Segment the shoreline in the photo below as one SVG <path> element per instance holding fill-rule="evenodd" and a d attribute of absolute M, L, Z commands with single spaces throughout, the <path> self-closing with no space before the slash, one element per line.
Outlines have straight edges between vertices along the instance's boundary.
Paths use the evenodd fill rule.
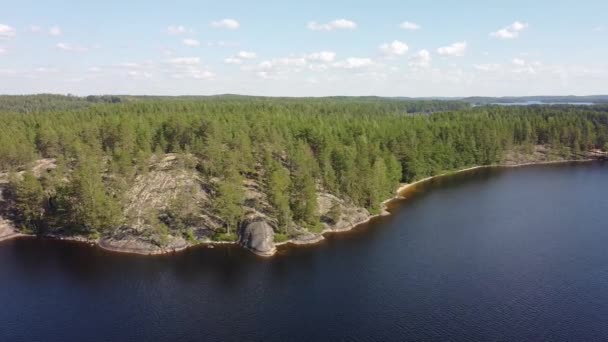
<path fill-rule="evenodd" d="M 351 231 L 361 225 L 368 223 L 372 220 L 379 217 L 388 216 L 392 214 L 388 209 L 390 202 L 407 199 L 402 193 L 416 186 L 438 178 L 485 168 L 514 168 L 530 166 L 575 163 L 587 163 L 595 161 L 597 159 L 586 158 L 588 159 L 546 161 L 530 162 L 515 164 L 496 164 L 472 166 L 457 170 L 445 172 L 437 175 L 426 177 L 410 183 L 402 183 L 396 190 L 394 196 L 385 200 L 381 204 L 381 209 L 379 214 L 371 215 L 364 220 L 353 223 L 346 227 L 337 229 L 325 228 L 320 233 L 313 233 L 313 238 L 306 240 L 298 240 L 297 238 L 275 243 L 275 248 L 272 254 L 262 254 L 244 247 L 242 247 L 261 257 L 268 258 L 274 256 L 278 250 L 277 247 L 290 245 L 295 246 L 304 246 L 317 244 L 325 240 L 325 234 L 337 234 Z M 149 256 L 155 256 L 168 255 L 181 252 L 191 248 L 202 247 L 209 248 L 213 248 L 217 245 L 236 245 L 240 246 L 239 242 L 221 241 L 202 241 L 198 243 L 177 248 L 161 248 L 156 251 L 141 251 L 127 248 L 123 249 L 108 246 L 104 246 L 102 240 L 92 240 L 85 237 L 66 237 L 51 235 L 46 236 L 41 236 L 42 238 L 67 241 L 81 243 L 100 248 L 102 250 L 115 253 Z M 0 237 L 0 242 L 21 238 L 37 237 L 37 235 L 12 232 Z"/>
<path fill-rule="evenodd" d="M 438 178 L 480 169 L 489 168 L 514 168 L 530 166 L 558 164 L 579 163 L 587 163 L 596 161 L 596 159 L 586 158 L 588 159 L 566 160 L 544 161 L 534 162 L 530 162 L 515 164 L 494 164 L 473 166 L 453 171 L 445 172 L 437 175 L 426 177 L 410 183 L 403 183 L 396 189 L 394 197 L 384 200 L 381 204 L 381 210 L 379 214 L 372 215 L 364 220 L 344 228 L 336 229 L 332 229 L 326 228 L 320 232 L 318 238 L 308 241 L 300 241 L 288 240 L 274 245 L 278 246 L 287 245 L 289 244 L 297 246 L 308 245 L 314 245 L 324 240 L 324 235 L 341 233 L 351 231 L 359 226 L 367 223 L 376 218 L 392 215 L 388 210 L 387 206 L 390 202 L 407 199 L 402 193 L 416 186 Z"/>

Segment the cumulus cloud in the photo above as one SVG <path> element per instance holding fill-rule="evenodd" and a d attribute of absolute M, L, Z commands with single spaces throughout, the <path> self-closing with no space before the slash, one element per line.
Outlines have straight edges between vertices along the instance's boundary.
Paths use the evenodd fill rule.
<path fill-rule="evenodd" d="M 273 69 L 279 67 L 301 67 L 306 66 L 307 62 L 305 58 L 297 57 L 288 57 L 284 58 L 278 58 L 261 62 L 258 66 L 262 69 Z"/>
<path fill-rule="evenodd" d="M 185 39 L 182 41 L 184 45 L 192 47 L 196 47 L 200 46 L 200 42 L 198 40 L 194 39 Z"/>
<path fill-rule="evenodd" d="M 528 24 L 519 21 L 515 21 L 514 23 L 495 32 L 490 33 L 490 35 L 496 38 L 501 39 L 513 39 L 518 38 L 520 33 L 528 28 Z"/>
<path fill-rule="evenodd" d="M 57 48 L 64 51 L 73 52 L 87 52 L 89 49 L 85 47 L 72 45 L 73 44 L 63 43 L 61 42 L 56 44 L 56 48 Z"/>
<path fill-rule="evenodd" d="M 52 36 L 60 36 L 62 33 L 62 31 L 60 27 L 58 26 L 53 26 L 49 28 L 49 34 Z"/>
<path fill-rule="evenodd" d="M 250 70 L 255 71 L 256 76 L 265 79 L 279 79 L 286 78 L 286 74 L 290 72 L 299 72 L 303 70 L 303 68 L 307 66 L 307 60 L 303 57 L 284 57 L 282 58 L 276 58 L 269 60 L 264 60 L 252 68 L 243 68 L 243 70 Z"/>
<path fill-rule="evenodd" d="M 408 45 L 406 43 L 396 40 L 392 41 L 394 42 L 381 44 L 380 46 L 380 50 L 386 55 L 391 56 L 400 56 L 406 54 L 409 49 Z"/>
<path fill-rule="evenodd" d="M 465 41 L 461 42 L 457 42 L 452 44 L 448 46 L 438 48 L 437 51 L 438 54 L 444 56 L 454 56 L 459 57 L 464 56 L 467 47 L 467 43 L 468 42 Z"/>
<path fill-rule="evenodd" d="M 237 20 L 228 18 L 220 20 L 211 22 L 210 25 L 211 27 L 224 29 L 235 30 L 240 28 L 240 24 Z"/>
<path fill-rule="evenodd" d="M 410 67 L 421 68 L 425 68 L 430 67 L 431 61 L 431 55 L 429 51 L 424 49 L 422 49 L 417 52 L 415 56 L 411 58 L 408 64 Z"/>
<path fill-rule="evenodd" d="M 169 60 L 169 64 L 170 63 L 174 65 L 183 65 L 181 66 L 188 65 L 196 65 L 200 64 L 200 58 L 198 57 L 177 57 Z"/>
<path fill-rule="evenodd" d="M 335 60 L 336 54 L 335 52 L 327 51 L 319 51 L 321 52 L 317 52 L 309 54 L 306 56 L 307 60 L 327 63 L 332 62 Z"/>
<path fill-rule="evenodd" d="M 2 55 L 6 53 L 7 51 L 5 48 L 1 47 L 0 48 L 0 55 Z"/>
<path fill-rule="evenodd" d="M 399 25 L 400 28 L 405 30 L 414 31 L 421 29 L 421 26 L 418 24 L 412 22 L 406 21 Z"/>
<path fill-rule="evenodd" d="M 185 27 L 186 26 L 180 25 L 169 25 L 165 30 L 167 34 L 174 35 L 179 35 L 187 33 L 192 32 L 192 30 Z"/>
<path fill-rule="evenodd" d="M 357 25 L 355 22 L 345 19 L 338 19 L 325 23 L 317 23 L 316 21 L 312 21 L 307 24 L 307 28 L 314 31 L 330 31 L 342 29 L 351 30 L 356 29 Z"/>
<path fill-rule="evenodd" d="M 348 69 L 358 69 L 372 66 L 374 63 L 372 59 L 368 58 L 362 58 L 350 57 L 346 59 L 335 63 L 332 65 L 337 68 Z"/>
<path fill-rule="evenodd" d="M 230 47 L 236 47 L 240 44 L 236 42 L 220 41 L 209 41 L 208 43 L 207 41 L 207 46 L 212 47 L 219 47 L 223 48 Z"/>
<path fill-rule="evenodd" d="M 176 79 L 180 79 L 189 78 L 199 80 L 213 80 L 216 76 L 212 71 L 196 68 L 188 68 L 176 73 L 172 74 L 171 77 Z"/>
<path fill-rule="evenodd" d="M 515 58 L 512 60 L 512 64 L 516 65 L 517 66 L 524 66 L 526 64 L 525 60 L 519 58 Z"/>
<path fill-rule="evenodd" d="M 258 55 L 254 52 L 246 51 L 239 51 L 236 56 L 237 57 L 241 59 L 255 59 L 257 56 Z"/>
<path fill-rule="evenodd" d="M 0 39 L 5 39 L 3 40 L 14 38 L 16 35 L 16 29 L 15 29 L 12 27 L 4 24 L 0 24 Z"/>
<path fill-rule="evenodd" d="M 224 63 L 229 64 L 234 64 L 239 65 L 243 63 L 244 62 L 240 59 L 235 57 L 229 57 L 224 59 Z"/>
<path fill-rule="evenodd" d="M 255 52 L 247 51 L 240 51 L 235 55 L 224 59 L 224 63 L 229 64 L 242 64 L 244 59 L 245 60 L 249 60 L 257 58 L 257 54 Z"/>
<path fill-rule="evenodd" d="M 474 68 L 479 71 L 486 72 L 495 71 L 499 69 L 500 69 L 501 66 L 498 64 L 476 64 L 478 65 L 474 65 Z"/>

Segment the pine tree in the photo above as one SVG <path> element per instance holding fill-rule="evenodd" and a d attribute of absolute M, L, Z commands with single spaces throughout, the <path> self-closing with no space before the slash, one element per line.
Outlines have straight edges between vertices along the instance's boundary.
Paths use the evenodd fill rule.
<path fill-rule="evenodd" d="M 277 218 L 279 226 L 283 233 L 287 234 L 289 225 L 290 225 L 292 215 L 290 205 L 289 191 L 291 184 L 290 176 L 288 171 L 280 165 L 280 163 L 273 161 L 269 171 L 269 175 L 267 183 L 267 193 L 270 203 L 273 207 Z"/>
<path fill-rule="evenodd" d="M 83 158 L 74 172 L 73 178 L 68 189 L 69 196 L 68 203 L 70 211 L 73 216 L 74 223 L 83 227 L 90 232 L 97 232 L 116 227 L 121 222 L 122 214 L 119 201 L 108 193 L 103 181 L 99 170 L 101 167 L 92 158 L 86 159 Z"/>
<path fill-rule="evenodd" d="M 243 179 L 241 175 L 233 168 L 226 177 L 219 183 L 217 190 L 217 196 L 214 202 L 214 207 L 217 214 L 220 217 L 226 222 L 226 234 L 231 234 L 232 230 L 237 228 L 244 213 L 242 205 L 244 200 Z"/>
<path fill-rule="evenodd" d="M 15 199 L 15 206 L 19 214 L 25 225 L 38 231 L 42 228 L 42 220 L 45 213 L 46 203 L 47 199 L 43 188 L 39 180 L 30 172 L 25 172 L 22 179 L 13 184 Z"/>

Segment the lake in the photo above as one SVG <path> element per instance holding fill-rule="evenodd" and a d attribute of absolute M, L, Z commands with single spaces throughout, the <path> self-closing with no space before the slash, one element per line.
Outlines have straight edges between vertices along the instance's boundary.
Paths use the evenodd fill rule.
<path fill-rule="evenodd" d="M 510 106 L 519 106 L 540 105 L 573 105 L 590 106 L 595 104 L 592 102 L 554 102 L 532 101 L 526 101 L 524 102 L 504 102 L 492 103 L 489 105 Z"/>
<path fill-rule="evenodd" d="M 38 239 L 20 239 L 0 243 L 0 341 L 313 341 L 334 340 L 355 341 L 428 340 L 475 341 L 575 341 L 608 340 L 608 164 L 591 163 L 504 169 L 481 169 L 437 179 L 413 189 L 405 200 L 392 204 L 392 216 L 377 219 L 348 233 L 328 236 L 327 240 L 316 246 L 283 248 L 275 258 L 263 259 L 237 247 L 195 248 L 176 255 L 149 257 L 115 254 L 76 243 Z"/>

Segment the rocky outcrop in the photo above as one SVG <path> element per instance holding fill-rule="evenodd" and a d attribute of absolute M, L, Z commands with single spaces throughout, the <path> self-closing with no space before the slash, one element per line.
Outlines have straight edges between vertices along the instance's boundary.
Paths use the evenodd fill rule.
<path fill-rule="evenodd" d="M 349 202 L 327 193 L 321 193 L 318 198 L 319 211 L 323 224 L 325 230 L 332 231 L 344 231 L 352 229 L 355 226 L 368 220 L 372 216 L 366 208 L 359 207 Z M 336 214 L 337 217 L 330 217 L 333 216 L 330 212 L 335 207 L 337 207 Z"/>
<path fill-rule="evenodd" d="M 275 254 L 276 248 L 274 241 L 274 235 L 273 228 L 265 221 L 261 220 L 257 220 L 242 225 L 239 231 L 238 243 L 242 246 L 261 256 L 271 256 Z"/>
<path fill-rule="evenodd" d="M 104 249 L 117 252 L 150 255 L 163 254 L 182 250 L 188 247 L 188 243 L 182 238 L 169 236 L 167 242 L 161 246 L 150 241 L 134 236 L 127 235 L 119 238 L 117 237 L 112 237 L 101 239 L 98 243 L 99 246 Z"/>
<path fill-rule="evenodd" d="M 1 217 L 0 218 L 0 241 L 7 240 L 21 235 L 23 235 L 18 233 L 10 221 L 6 220 Z"/>

